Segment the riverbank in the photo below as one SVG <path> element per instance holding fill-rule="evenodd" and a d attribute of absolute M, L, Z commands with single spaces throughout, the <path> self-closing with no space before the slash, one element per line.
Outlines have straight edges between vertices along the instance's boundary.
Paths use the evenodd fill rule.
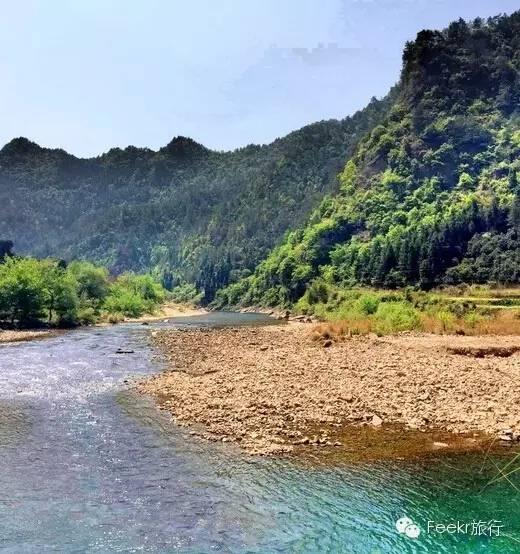
<path fill-rule="evenodd" d="M 122 323 L 151 323 L 177 317 L 184 317 L 207 314 L 205 309 L 189 305 L 169 303 L 161 306 L 156 310 L 154 314 L 145 314 L 137 318 L 122 318 L 121 320 L 112 322 L 104 321 L 95 324 L 95 326 L 105 327 Z M 58 333 L 66 331 L 68 329 L 60 328 L 50 328 L 48 329 L 5 330 L 0 330 L 0 343 L 18 342 L 43 339 L 54 336 Z"/>
<path fill-rule="evenodd" d="M 358 336 L 337 343 L 312 341 L 314 325 L 293 323 L 288 325 L 257 328 L 178 330 L 154 331 L 153 341 L 163 353 L 168 367 L 165 372 L 140 381 L 136 390 L 154 397 L 161 408 L 169 410 L 178 425 L 191 425 L 191 433 L 213 440 L 236 442 L 249 453 L 270 454 L 320 447 L 334 451 L 353 449 L 348 436 L 362 434 L 374 443 L 387 439 L 386 430 L 398 441 L 404 432 L 413 444 L 422 436 L 420 451 L 479 448 L 490 437 L 502 437 L 504 443 L 514 443 L 520 430 L 518 399 L 520 392 L 520 337 L 473 337 L 414 334 L 384 337 Z"/>
<path fill-rule="evenodd" d="M 207 310 L 192 305 L 173 303 L 167 303 L 162 305 L 152 314 L 144 314 L 137 318 L 125 318 L 124 321 L 127 322 L 144 323 L 157 321 L 177 317 L 183 317 L 207 314 Z"/>
<path fill-rule="evenodd" d="M 21 342 L 23 341 L 36 340 L 49 337 L 54 335 L 57 331 L 45 330 L 0 330 L 0 343 Z"/>

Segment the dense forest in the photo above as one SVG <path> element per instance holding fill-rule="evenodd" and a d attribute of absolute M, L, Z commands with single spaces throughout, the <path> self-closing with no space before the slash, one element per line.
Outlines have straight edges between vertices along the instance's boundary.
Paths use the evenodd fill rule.
<path fill-rule="evenodd" d="M 470 22 L 459 20 L 442 31 L 421 31 L 414 42 L 409 42 L 404 50 L 402 76 L 388 99 L 388 113 L 360 141 L 339 176 L 340 191 L 324 198 L 304 226 L 290 232 L 252 274 L 218 293 L 216 305 L 260 304 L 265 305 L 289 305 L 299 300 L 311 289 L 318 295 L 326 295 L 329 286 L 346 288 L 356 285 L 393 288 L 409 285 L 426 289 L 445 284 L 494 282 L 507 284 L 520 282 L 520 11 L 511 15 Z"/>
<path fill-rule="evenodd" d="M 24 138 L 14 139 L 0 151 L 0 238 L 13 240 L 17 253 L 42 257 L 52 256 L 67 259 L 86 259 L 102 264 L 115 274 L 128 270 L 150 271 L 169 289 L 181 286 L 182 290 L 190 290 L 187 284 L 195 285 L 206 301 L 212 299 L 216 290 L 249 274 L 282 238 L 287 230 L 302 224 L 319 201 L 338 186 L 336 175 L 361 137 L 383 118 L 389 102 L 373 99 L 364 110 L 341 121 L 323 121 L 306 127 L 268 145 L 247 147 L 231 152 L 210 151 L 188 138 L 178 137 L 159 151 L 129 147 L 123 150 L 116 148 L 95 159 L 79 159 L 63 151 L 43 148 Z"/>

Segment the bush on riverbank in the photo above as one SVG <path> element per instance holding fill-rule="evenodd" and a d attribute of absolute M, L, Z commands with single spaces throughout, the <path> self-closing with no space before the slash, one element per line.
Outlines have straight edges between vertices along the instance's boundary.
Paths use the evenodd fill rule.
<path fill-rule="evenodd" d="M 0 264 L 0 320 L 4 325 L 12 327 L 16 326 L 23 327 L 48 325 L 62 327 L 94 323 L 103 319 L 110 320 L 119 320 L 125 317 L 138 317 L 145 313 L 152 313 L 165 299 L 165 290 L 148 275 L 123 274 L 111 282 L 107 270 L 88 262 L 76 261 L 69 264 L 59 260 L 10 257 Z"/>
<path fill-rule="evenodd" d="M 150 275 L 137 275 L 133 273 L 123 273 L 111 286 L 109 292 L 104 304 L 105 310 L 110 313 L 120 314 L 130 317 L 138 317 L 145 313 L 153 313 L 156 307 L 162 303 L 165 299 L 165 291 L 161 285 L 153 280 Z"/>
<path fill-rule="evenodd" d="M 170 292 L 171 300 L 174 302 L 182 304 L 191 304 L 195 305 L 201 302 L 203 297 L 203 293 L 198 290 L 194 284 L 188 283 L 183 283 L 173 288 Z"/>
<path fill-rule="evenodd" d="M 318 334 L 336 336 L 374 332 L 380 335 L 405 331 L 422 331 L 443 334 L 455 333 L 472 335 L 481 334 L 520 334 L 520 310 L 516 307 L 520 298 L 520 289 L 513 289 L 494 291 L 488 287 L 478 289 L 471 287 L 428 292 L 405 289 L 393 291 L 357 288 L 353 289 L 341 289 L 321 281 L 312 285 L 295 307 L 297 311 L 310 315 L 314 315 L 328 322 L 318 327 Z"/>

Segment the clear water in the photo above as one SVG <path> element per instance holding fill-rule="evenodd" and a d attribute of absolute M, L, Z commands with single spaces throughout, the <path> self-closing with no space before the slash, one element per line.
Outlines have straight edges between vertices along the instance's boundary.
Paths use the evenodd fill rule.
<path fill-rule="evenodd" d="M 481 490 L 495 472 L 488 465 L 481 474 L 482 456 L 463 456 L 416 462 L 358 464 L 335 467 L 316 466 L 289 460 L 252 458 L 241 454 L 233 446 L 205 442 L 191 437 L 185 429 L 177 429 L 147 400 L 134 395 L 123 380 L 160 370 L 147 343 L 147 334 L 151 327 L 121 326 L 77 331 L 47 340 L 0 347 L 0 552 L 27 553 L 105 553 L 109 552 L 264 553 L 291 552 L 299 553 L 520 552 L 520 493 L 504 481 Z M 493 538 L 426 534 L 426 520 L 441 522 L 501 519 L 503 536 Z M 260 324 L 262 317 L 251 315 L 213 314 L 192 319 L 172 320 L 166 325 Z M 415 520 L 424 531 L 415 541 L 397 532 L 393 523 L 404 514 Z M 116 355 L 118 347 L 135 350 L 134 354 Z"/>

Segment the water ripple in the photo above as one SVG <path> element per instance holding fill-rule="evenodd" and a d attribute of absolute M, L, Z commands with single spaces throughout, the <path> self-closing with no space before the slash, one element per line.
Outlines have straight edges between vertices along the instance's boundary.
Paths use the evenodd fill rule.
<path fill-rule="evenodd" d="M 426 522 L 502 518 L 508 533 L 516 536 L 520 532 L 517 499 L 503 482 L 480 493 L 489 474 L 474 471 L 480 461 L 474 455 L 419 463 L 392 462 L 330 467 L 302 465 L 287 460 L 253 458 L 240 454 L 235 448 L 191 438 L 183 429 L 176 428 L 149 401 L 126 390 L 125 379 L 160 370 L 153 360 L 147 339 L 148 327 L 121 326 L 113 328 L 81 330 L 43 341 L 0 347 L 0 551 L 22 553 L 188 552 L 271 553 L 284 552 L 327 553 L 518 552 L 517 543 L 507 538 L 466 537 L 425 534 Z M 181 325 L 251 323 L 255 318 L 228 314 L 170 323 Z M 398 533 L 394 522 L 406 514 L 424 530 L 416 541 Z M 119 347 L 135 352 L 131 354 L 115 354 Z"/>

